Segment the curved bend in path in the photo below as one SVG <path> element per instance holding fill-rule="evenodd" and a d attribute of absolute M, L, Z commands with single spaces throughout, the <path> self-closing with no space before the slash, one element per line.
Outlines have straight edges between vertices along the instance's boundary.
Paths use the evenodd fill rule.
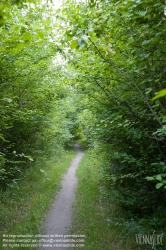
<path fill-rule="evenodd" d="M 74 147 L 77 152 L 78 152 L 76 156 L 71 163 L 71 164 L 67 172 L 63 176 L 62 182 L 61 183 L 62 187 L 58 193 L 57 193 L 53 204 L 45 219 L 43 226 L 42 234 L 45 235 L 68 235 L 70 231 L 70 228 L 72 224 L 72 206 L 74 201 L 75 195 L 75 190 L 77 183 L 77 179 L 75 174 L 78 166 L 83 156 L 83 153 L 80 148 L 79 143 L 76 143 Z M 53 250 L 57 250 L 68 249 L 70 248 L 66 248 L 53 246 L 54 247 L 40 247 L 39 250 L 48 250 L 46 249 Z M 54 239 L 58 239 L 60 238 L 56 238 Z"/>

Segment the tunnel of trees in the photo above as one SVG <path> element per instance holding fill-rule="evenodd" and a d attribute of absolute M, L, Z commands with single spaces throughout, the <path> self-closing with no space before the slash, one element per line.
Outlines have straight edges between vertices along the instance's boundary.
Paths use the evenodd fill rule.
<path fill-rule="evenodd" d="M 44 1 L 16 1 L 1 1 L 0 10 L 0 138 L 0 185 L 1 189 L 11 188 L 19 183 L 19 178 L 24 175 L 25 168 L 32 167 L 36 158 L 44 153 L 48 154 L 57 154 L 74 140 L 78 139 L 86 141 L 90 148 L 94 149 L 101 161 L 101 174 L 104 185 L 104 193 L 109 201 L 121 205 L 127 212 L 130 223 L 131 231 L 139 227 L 144 229 L 163 230 L 166 224 L 166 212 L 165 207 L 166 197 L 166 95 L 166 30 L 165 1 L 142 0 L 112 1 L 107 0 L 75 1 L 69 0 L 64 2 L 58 10 L 54 6 L 54 2 Z"/>

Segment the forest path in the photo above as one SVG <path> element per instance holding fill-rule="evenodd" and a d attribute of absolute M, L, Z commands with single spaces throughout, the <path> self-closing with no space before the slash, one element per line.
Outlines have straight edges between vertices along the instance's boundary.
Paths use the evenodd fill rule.
<path fill-rule="evenodd" d="M 72 224 L 72 207 L 75 197 L 75 191 L 77 184 L 76 170 L 84 154 L 81 150 L 80 147 L 79 142 L 74 145 L 75 150 L 78 152 L 76 156 L 71 163 L 69 168 L 68 169 L 67 173 L 64 174 L 61 183 L 61 188 L 57 194 L 56 195 L 53 204 L 48 213 L 44 221 L 42 229 L 42 235 L 49 235 L 48 239 L 47 237 L 42 239 L 47 240 L 55 239 L 53 240 L 64 239 L 57 236 L 58 235 L 67 235 L 70 233 L 70 229 Z M 38 248 L 41 250 L 47 250 L 47 249 L 51 250 L 55 249 L 57 250 L 68 249 L 70 248 L 64 247 L 59 247 L 54 245 L 57 244 L 61 244 L 63 243 L 51 242 L 41 242 L 41 245 L 48 244 L 52 245 L 52 247 L 50 246 L 46 246 Z M 50 235 L 54 235 L 54 237 L 50 237 Z"/>

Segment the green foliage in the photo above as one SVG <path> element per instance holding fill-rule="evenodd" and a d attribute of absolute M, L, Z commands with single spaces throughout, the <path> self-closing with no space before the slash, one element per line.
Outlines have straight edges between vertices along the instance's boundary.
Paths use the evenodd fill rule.
<path fill-rule="evenodd" d="M 38 5 L 24 1 L 2 2 L 0 17 L 0 33 L 1 37 L 0 46 L 0 138 L 0 173 L 1 187 L 9 186 L 13 188 L 18 185 L 20 175 L 24 173 L 24 167 L 33 166 L 33 160 L 44 152 L 51 154 L 58 154 L 62 147 L 70 145 L 72 140 L 81 138 L 88 141 L 89 146 L 95 147 L 99 157 L 103 163 L 101 173 L 107 188 L 108 198 L 125 208 L 133 224 L 133 228 L 156 229 L 164 230 L 165 225 L 166 173 L 165 163 L 166 159 L 166 130 L 165 71 L 166 67 L 165 54 L 166 29 L 165 22 L 165 1 L 140 0 L 118 1 L 64 1 L 64 7 L 55 13 L 50 4 L 39 1 Z M 111 189 L 113 192 L 110 198 L 109 194 Z"/>
<path fill-rule="evenodd" d="M 4 21 L 0 28 L 1 41 L 0 42 L 0 108 L 0 180 L 2 188 L 11 187 L 18 185 L 20 176 L 24 174 L 24 169 L 28 167 L 32 166 L 37 156 L 47 152 L 47 154 L 58 154 L 61 150 L 73 137 L 72 132 L 74 126 L 75 112 L 74 102 L 69 104 L 72 94 L 68 87 L 63 84 L 61 80 L 62 73 L 59 67 L 53 62 L 57 60 L 58 54 L 58 47 L 51 38 L 53 34 L 53 26 L 56 30 L 55 18 L 52 14 L 52 9 L 49 4 L 45 6 L 44 2 L 37 5 L 23 3 L 26 1 L 22 1 L 22 5 L 13 5 L 5 2 L 2 4 Z M 7 18 L 5 13 L 11 13 Z"/>
<path fill-rule="evenodd" d="M 159 91 L 155 97 L 152 99 L 155 100 L 159 98 L 164 97 L 166 94 L 166 89 L 162 89 L 164 90 Z"/>
<path fill-rule="evenodd" d="M 125 250 L 131 249 L 132 244 L 134 245 L 131 237 L 123 239 L 119 237 L 124 227 L 123 225 L 118 225 L 116 219 L 119 218 L 124 219 L 125 215 L 124 211 L 114 204 L 109 204 L 108 199 L 105 199 L 101 194 L 100 190 L 103 184 L 100 178 L 100 162 L 92 151 L 87 151 L 81 162 L 77 171 L 78 181 L 78 188 L 76 194 L 76 200 L 74 206 L 74 210 L 73 223 L 71 233 L 85 235 L 85 240 L 83 249 L 91 250 L 95 249 L 98 250 L 103 249 L 107 250 L 111 249 L 118 250 Z"/>
<path fill-rule="evenodd" d="M 45 214 L 53 200 L 55 196 L 55 192 L 59 190 L 60 186 L 60 182 L 62 175 L 67 169 L 76 153 L 75 151 L 66 151 L 66 150 L 60 153 L 57 159 L 57 155 L 48 155 L 43 154 L 40 158 L 39 156 L 33 167 L 24 171 L 24 176 L 19 180 L 19 184 L 14 186 L 13 188 L 9 188 L 4 191 L 0 190 L 0 198 L 1 202 L 0 207 L 0 235 L 7 234 L 19 235 L 22 234 L 31 234 L 35 235 L 40 233 L 41 222 Z M 0 237 L 0 245 L 4 244 L 3 237 Z M 15 250 L 19 250 L 21 248 L 15 246 Z M 26 249 L 32 250 L 32 247 L 26 247 Z"/>
<path fill-rule="evenodd" d="M 165 166 L 166 154 L 165 126 L 166 118 L 165 88 L 166 83 L 165 76 L 165 53 L 166 29 L 165 22 L 166 16 L 164 15 L 165 5 L 164 1 L 134 1 L 95 1 L 76 3 L 66 1 L 66 7 L 62 11 L 62 15 L 66 15 L 68 22 L 63 24 L 66 29 L 63 35 L 62 42 L 68 47 L 68 55 L 70 62 L 69 71 L 73 73 L 70 79 L 71 86 L 76 89 L 80 95 L 80 102 L 83 106 L 78 117 L 84 134 L 91 145 L 99 145 L 98 154 L 100 158 L 101 148 L 105 148 L 101 158 L 103 162 L 103 177 L 108 188 L 114 190 L 114 194 L 111 199 L 125 208 L 128 212 L 129 216 L 148 229 L 158 229 L 162 231 L 165 226 L 165 202 L 166 198 L 165 181 L 166 170 Z"/>

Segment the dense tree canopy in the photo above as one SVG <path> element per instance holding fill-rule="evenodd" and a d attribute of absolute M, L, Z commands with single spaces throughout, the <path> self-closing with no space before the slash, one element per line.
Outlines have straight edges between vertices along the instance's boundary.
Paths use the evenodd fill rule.
<path fill-rule="evenodd" d="M 61 79 L 61 72 L 56 63 L 60 57 L 58 54 L 59 48 L 53 41 L 54 32 L 52 28 L 56 29 L 56 23 L 53 17 L 51 6 L 42 4 L 36 5 L 32 4 L 16 5 L 10 5 L 4 2 L 3 9 L 4 22 L 0 28 L 1 40 L 0 55 L 1 59 L 0 64 L 0 79 L 1 83 L 0 88 L 0 113 L 1 117 L 0 122 L 0 167 L 1 165 L 0 173 L 1 187 L 17 185 L 18 177 L 22 172 L 22 169 L 34 161 L 37 155 L 40 155 L 47 151 L 50 153 L 49 149 L 49 145 L 54 145 L 54 153 L 58 153 L 61 147 L 72 138 L 71 132 L 74 126 L 72 118 L 70 119 L 71 113 L 75 113 L 74 100 L 69 104 L 70 96 L 70 92 Z M 9 12 L 10 16 L 5 15 Z"/>
<path fill-rule="evenodd" d="M 165 88 L 166 84 L 165 73 L 166 59 L 165 55 L 166 28 L 165 24 L 166 18 L 164 14 L 165 6 L 164 1 L 131 1 L 93 1 L 76 3 L 68 1 L 62 13 L 67 17 L 62 43 L 70 47 L 69 53 L 70 57 L 69 62 L 72 72 L 71 85 L 75 87 L 80 95 L 84 110 L 79 114 L 82 127 L 88 139 L 97 149 L 103 160 L 103 170 L 102 174 L 109 189 L 114 190 L 111 194 L 111 200 L 121 205 L 128 210 L 131 217 L 139 218 L 140 225 L 150 225 L 156 228 L 162 228 L 165 223 L 165 210 L 164 206 L 166 198 L 166 167 L 165 163 L 166 157 L 166 143 L 165 139 L 166 131 Z"/>

